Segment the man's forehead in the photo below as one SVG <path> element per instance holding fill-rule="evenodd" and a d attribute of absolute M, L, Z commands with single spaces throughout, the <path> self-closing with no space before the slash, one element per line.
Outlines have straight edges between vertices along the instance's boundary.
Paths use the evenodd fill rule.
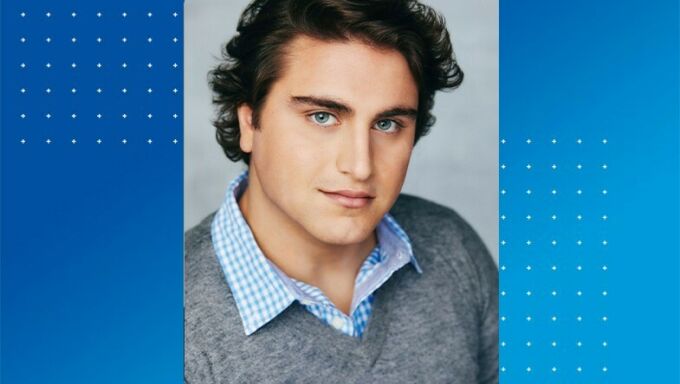
<path fill-rule="evenodd" d="M 277 83 L 285 88 L 285 92 L 288 96 L 301 95 L 323 95 L 328 99 L 343 100 L 345 104 L 358 108 L 368 103 L 380 108 L 397 105 L 413 108 L 417 107 L 417 86 L 410 71 L 407 61 L 399 51 L 377 48 L 358 40 L 336 41 L 326 41 L 299 35 L 288 44 Z"/>
<path fill-rule="evenodd" d="M 285 44 L 283 50 L 285 61 L 301 61 L 318 60 L 326 57 L 335 59 L 340 58 L 345 59 L 341 61 L 348 63 L 352 61 L 360 60 L 362 64 L 367 64 L 380 62 L 388 60 L 397 61 L 401 61 L 407 65 L 406 58 L 396 49 L 378 46 L 361 39 L 350 37 L 343 39 L 322 39 L 302 34 L 298 34 Z"/>

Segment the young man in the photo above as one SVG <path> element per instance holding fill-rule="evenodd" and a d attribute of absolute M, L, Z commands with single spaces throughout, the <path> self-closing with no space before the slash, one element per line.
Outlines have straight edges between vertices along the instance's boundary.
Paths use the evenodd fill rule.
<path fill-rule="evenodd" d="M 454 211 L 422 199 L 400 194 L 414 145 L 433 123 L 431 111 L 436 90 L 454 88 L 463 80 L 443 20 L 430 8 L 410 0 L 256 0 L 243 12 L 236 36 L 225 47 L 225 61 L 211 73 L 211 82 L 220 113 L 215 123 L 219 143 L 230 159 L 248 164 L 248 169 L 232 181 L 221 208 L 187 233 L 185 275 L 185 379 L 187 383 L 274 382 L 398 382 L 493 383 L 498 381 L 497 268 L 476 233 Z"/>

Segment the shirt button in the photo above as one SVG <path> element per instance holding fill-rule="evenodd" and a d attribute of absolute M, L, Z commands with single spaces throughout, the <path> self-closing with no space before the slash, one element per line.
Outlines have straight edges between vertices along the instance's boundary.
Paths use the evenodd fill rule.
<path fill-rule="evenodd" d="M 331 325 L 335 328 L 339 330 L 341 330 L 343 327 L 345 323 L 345 322 L 342 318 L 338 317 L 334 317 L 331 322 Z"/>

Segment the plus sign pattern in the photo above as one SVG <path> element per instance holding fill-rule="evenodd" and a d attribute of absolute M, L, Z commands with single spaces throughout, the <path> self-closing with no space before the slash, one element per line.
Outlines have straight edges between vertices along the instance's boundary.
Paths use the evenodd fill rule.
<path fill-rule="evenodd" d="M 43 6 L 16 3 L 6 7 L 3 19 L 7 26 L 3 35 L 3 45 L 7 54 L 4 61 L 5 74 L 3 89 L 5 100 L 12 100 L 4 112 L 4 126 L 11 129 L 12 135 L 7 138 L 23 146 L 110 145 L 180 145 L 182 126 L 182 22 L 181 7 L 170 3 L 165 5 L 117 4 L 110 2 L 97 5 L 91 4 L 73 5 L 67 8 L 47 4 Z"/>
<path fill-rule="evenodd" d="M 500 272 L 501 376 L 510 382 L 539 379 L 551 380 L 604 380 L 608 371 L 607 361 L 609 308 L 607 299 L 610 293 L 607 278 L 610 260 L 607 225 L 611 214 L 608 202 L 608 151 L 611 144 L 605 136 L 596 139 L 595 135 L 551 137 L 542 132 L 532 137 L 501 137 L 500 142 L 500 203 L 501 249 Z"/>

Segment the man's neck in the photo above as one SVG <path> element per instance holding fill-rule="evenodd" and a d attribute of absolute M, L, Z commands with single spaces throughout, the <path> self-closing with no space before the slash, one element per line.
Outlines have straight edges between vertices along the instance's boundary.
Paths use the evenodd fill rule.
<path fill-rule="evenodd" d="M 302 282 L 318 287 L 344 313 L 349 314 L 354 290 L 354 282 L 363 262 L 377 243 L 375 231 L 362 242 L 348 245 L 340 245 L 324 243 L 315 238 L 297 223 L 291 220 L 276 207 L 266 203 L 267 199 L 256 194 L 261 193 L 259 188 L 249 186 L 238 201 L 239 207 L 254 236 L 259 247 L 267 258 L 288 276 Z M 251 204 L 255 200 L 259 204 Z"/>

